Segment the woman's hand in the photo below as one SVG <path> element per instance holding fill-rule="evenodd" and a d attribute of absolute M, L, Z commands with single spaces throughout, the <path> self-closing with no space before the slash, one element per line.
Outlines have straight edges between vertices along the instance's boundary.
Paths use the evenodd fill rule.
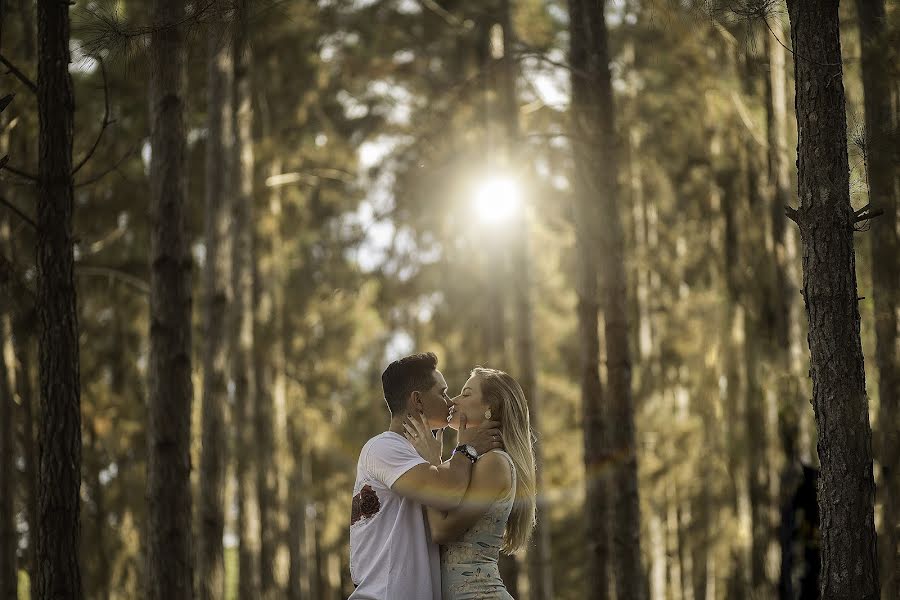
<path fill-rule="evenodd" d="M 431 430 L 425 420 L 423 413 L 419 413 L 418 417 L 408 415 L 404 422 L 405 436 L 410 442 L 421 456 L 431 464 L 436 466 L 441 464 L 443 441 L 443 429 L 438 430 L 436 436 L 432 434 Z"/>

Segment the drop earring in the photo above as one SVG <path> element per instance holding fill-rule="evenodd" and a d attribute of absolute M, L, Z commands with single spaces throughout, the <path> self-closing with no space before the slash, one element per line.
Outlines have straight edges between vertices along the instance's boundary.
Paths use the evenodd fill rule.
<path fill-rule="evenodd" d="M 486 420 L 490 420 L 492 416 L 492 413 L 490 409 L 487 409 L 484 414 L 484 416 Z"/>

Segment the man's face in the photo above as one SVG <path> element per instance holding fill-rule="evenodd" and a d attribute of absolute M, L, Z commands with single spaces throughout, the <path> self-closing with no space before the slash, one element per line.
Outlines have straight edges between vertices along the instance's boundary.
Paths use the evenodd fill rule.
<path fill-rule="evenodd" d="M 417 400 L 414 396 L 414 408 L 421 408 L 429 425 L 433 429 L 438 429 L 446 427 L 449 414 L 450 400 L 447 394 L 447 384 L 443 376 L 440 371 L 436 370 L 433 372 L 434 384 L 430 389 L 419 392 Z"/>

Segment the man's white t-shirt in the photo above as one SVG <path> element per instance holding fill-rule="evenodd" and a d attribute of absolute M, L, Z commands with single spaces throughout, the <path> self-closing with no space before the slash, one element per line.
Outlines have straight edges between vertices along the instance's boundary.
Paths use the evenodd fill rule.
<path fill-rule="evenodd" d="M 350 596 L 350 600 L 441 600 L 440 558 L 438 546 L 432 542 L 423 505 L 392 492 L 391 487 L 408 470 L 420 464 L 427 463 L 404 437 L 394 432 L 385 432 L 369 440 L 362 448 L 359 459 L 351 515 L 350 538 L 350 569 L 353 582 L 358 586 Z"/>

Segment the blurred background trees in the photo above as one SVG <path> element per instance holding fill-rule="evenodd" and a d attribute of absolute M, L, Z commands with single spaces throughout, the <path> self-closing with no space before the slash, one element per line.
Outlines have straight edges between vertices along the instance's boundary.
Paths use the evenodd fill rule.
<path fill-rule="evenodd" d="M 0 593 L 39 598 L 42 492 L 76 486 L 38 464 L 65 441 L 52 415 L 80 394 L 80 426 L 71 414 L 58 425 L 81 433 L 80 450 L 64 453 L 80 471 L 80 579 L 84 598 L 143 598 L 160 580 L 159 549 L 177 563 L 174 539 L 188 546 L 193 593 L 203 598 L 343 599 L 350 594 L 347 535 L 350 496 L 359 448 L 388 422 L 378 377 L 389 361 L 412 350 L 435 350 L 452 391 L 479 364 L 506 369 L 530 390 L 542 458 L 541 531 L 528 555 L 503 564 L 516 598 L 796 598 L 814 588 L 819 569 L 815 479 L 819 464 L 803 295 L 801 235 L 784 208 L 799 208 L 794 65 L 808 57 L 793 52 L 787 7 L 776 2 L 365 0 L 188 3 L 182 16 L 167 17 L 142 1 L 79 1 L 69 7 L 74 103 L 71 232 L 54 238 L 61 251 L 35 252 L 65 220 L 51 219 L 46 207 L 66 212 L 62 196 L 42 200 L 39 114 L 56 96 L 40 96 L 37 2 L 0 2 L 2 94 L 17 94 L 0 115 L 0 198 L 0 450 Z M 846 102 L 850 202 L 854 211 L 858 307 L 877 491 L 871 515 L 878 534 L 882 598 L 895 598 L 898 578 L 897 339 L 897 126 L 900 11 L 888 2 L 843 2 L 837 11 Z M 55 346 L 67 359 L 50 362 L 40 332 L 55 332 L 44 278 L 70 245 L 77 309 L 77 349 Z M 169 143 L 151 136 L 157 111 L 172 109 L 177 94 L 147 83 L 182 66 L 183 150 L 174 149 L 179 175 L 156 175 Z M 180 460 L 182 527 L 161 540 L 145 492 L 160 459 L 168 474 Z M 183 318 L 168 346 L 153 340 L 161 297 Z M 67 387 L 58 369 L 74 363 L 81 384 Z M 151 415 L 179 422 L 180 440 L 169 426 L 151 428 Z M 158 211 L 180 195 L 181 218 Z M 175 359 L 170 368 L 152 358 L 162 348 Z M 176 482 L 167 474 L 154 489 L 171 493 Z M 45 390 L 52 381 L 69 395 L 62 401 Z M 181 50 L 160 49 L 173 35 L 181 39 Z M 179 232 L 184 247 L 159 245 Z M 160 383 L 178 387 L 178 394 L 161 394 Z"/>

